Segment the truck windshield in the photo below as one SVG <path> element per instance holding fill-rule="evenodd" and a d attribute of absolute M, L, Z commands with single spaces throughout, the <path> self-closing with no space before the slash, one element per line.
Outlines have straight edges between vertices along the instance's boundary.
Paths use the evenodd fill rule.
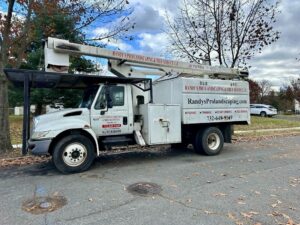
<path fill-rule="evenodd" d="M 92 104 L 96 94 L 99 87 L 100 86 L 94 86 L 87 88 L 84 92 L 82 100 L 80 104 L 79 103 L 79 108 L 90 108 Z"/>

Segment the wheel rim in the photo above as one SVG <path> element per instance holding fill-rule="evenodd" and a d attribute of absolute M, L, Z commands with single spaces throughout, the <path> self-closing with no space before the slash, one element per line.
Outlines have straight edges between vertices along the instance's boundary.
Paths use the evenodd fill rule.
<path fill-rule="evenodd" d="M 220 145 L 221 142 L 220 139 L 219 135 L 216 133 L 212 133 L 208 135 L 207 140 L 207 144 L 210 149 L 214 151 L 218 149 Z"/>
<path fill-rule="evenodd" d="M 85 160 L 87 156 L 87 150 L 85 146 L 80 143 L 72 143 L 65 147 L 65 148 L 62 154 L 62 157 L 65 164 L 72 167 L 80 166 Z"/>

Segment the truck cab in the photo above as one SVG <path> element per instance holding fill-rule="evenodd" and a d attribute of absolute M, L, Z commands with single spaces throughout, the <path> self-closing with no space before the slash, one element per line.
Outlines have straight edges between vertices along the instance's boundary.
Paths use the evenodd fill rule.
<path fill-rule="evenodd" d="M 138 109 L 140 104 L 147 104 L 151 102 L 151 80 L 147 79 L 123 78 L 125 79 L 89 76 L 87 77 L 91 79 L 104 80 L 107 82 L 98 84 L 88 83 L 84 89 L 84 93 L 81 102 L 77 108 L 60 110 L 60 111 L 48 113 L 34 118 L 28 148 L 33 154 L 40 155 L 52 155 L 55 166 L 62 172 L 66 173 L 82 171 L 89 167 L 94 158 L 99 155 L 101 150 L 108 149 L 115 145 L 121 145 L 136 144 L 134 135 L 140 135 L 139 133 L 141 126 L 141 117 L 139 117 Z M 59 74 L 59 79 L 66 76 L 66 80 L 73 75 L 63 75 Z M 43 75 L 39 71 L 39 80 Z M 50 73 L 46 73 L 48 77 Z M 87 159 L 88 163 L 84 163 Z"/>

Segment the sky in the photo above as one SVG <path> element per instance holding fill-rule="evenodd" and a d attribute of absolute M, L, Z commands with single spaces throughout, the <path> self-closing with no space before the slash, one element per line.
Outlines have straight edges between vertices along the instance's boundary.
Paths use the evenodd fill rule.
<path fill-rule="evenodd" d="M 250 70 L 250 78 L 258 81 L 263 80 L 269 80 L 275 90 L 279 90 L 280 87 L 288 84 L 292 78 L 300 78 L 300 62 L 295 59 L 300 56 L 300 28 L 298 24 L 300 20 L 300 0 L 281 0 L 280 7 L 281 12 L 278 17 L 278 21 L 274 27 L 281 32 L 281 38 L 274 44 L 264 49 L 262 53 L 257 55 L 249 62 Z M 129 0 L 130 6 L 133 10 L 131 16 L 131 20 L 136 23 L 135 28 L 132 33 L 135 37 L 134 41 L 110 41 L 110 47 L 117 48 L 124 51 L 154 56 L 173 58 L 167 53 L 166 48 L 170 44 L 166 32 L 165 15 L 174 16 L 178 11 L 181 1 L 182 0 Z M 95 36 L 104 32 L 109 28 L 110 24 L 95 26 L 88 31 L 91 36 Z M 0 7 L 3 11 L 3 2 Z M 112 23 L 117 22 L 118 18 Z"/>
<path fill-rule="evenodd" d="M 295 59 L 300 56 L 300 29 L 299 25 L 300 17 L 300 1 L 290 0 L 282 0 L 280 7 L 281 12 L 278 17 L 278 21 L 274 27 L 281 32 L 281 38 L 274 44 L 264 49 L 262 53 L 256 55 L 249 63 L 250 67 L 250 78 L 258 81 L 265 80 L 269 80 L 275 90 L 279 90 L 280 87 L 288 84 L 291 79 L 300 77 L 300 62 Z M 166 12 L 171 16 L 175 15 L 178 10 L 181 0 L 129 0 L 130 4 L 134 9 L 131 17 L 136 22 L 136 26 L 134 32 L 137 38 L 134 42 L 121 42 L 115 43 L 122 50 L 156 56 L 169 57 L 166 53 L 166 47 L 169 43 L 167 36 L 164 31 L 166 29 L 164 21 Z"/>

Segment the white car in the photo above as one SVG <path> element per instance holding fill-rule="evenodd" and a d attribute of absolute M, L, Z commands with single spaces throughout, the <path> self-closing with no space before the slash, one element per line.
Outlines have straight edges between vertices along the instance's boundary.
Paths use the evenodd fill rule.
<path fill-rule="evenodd" d="M 277 109 L 270 105 L 262 104 L 250 104 L 250 111 L 251 115 L 259 115 L 263 117 L 269 116 L 270 117 L 275 116 L 273 115 L 277 115 Z"/>

